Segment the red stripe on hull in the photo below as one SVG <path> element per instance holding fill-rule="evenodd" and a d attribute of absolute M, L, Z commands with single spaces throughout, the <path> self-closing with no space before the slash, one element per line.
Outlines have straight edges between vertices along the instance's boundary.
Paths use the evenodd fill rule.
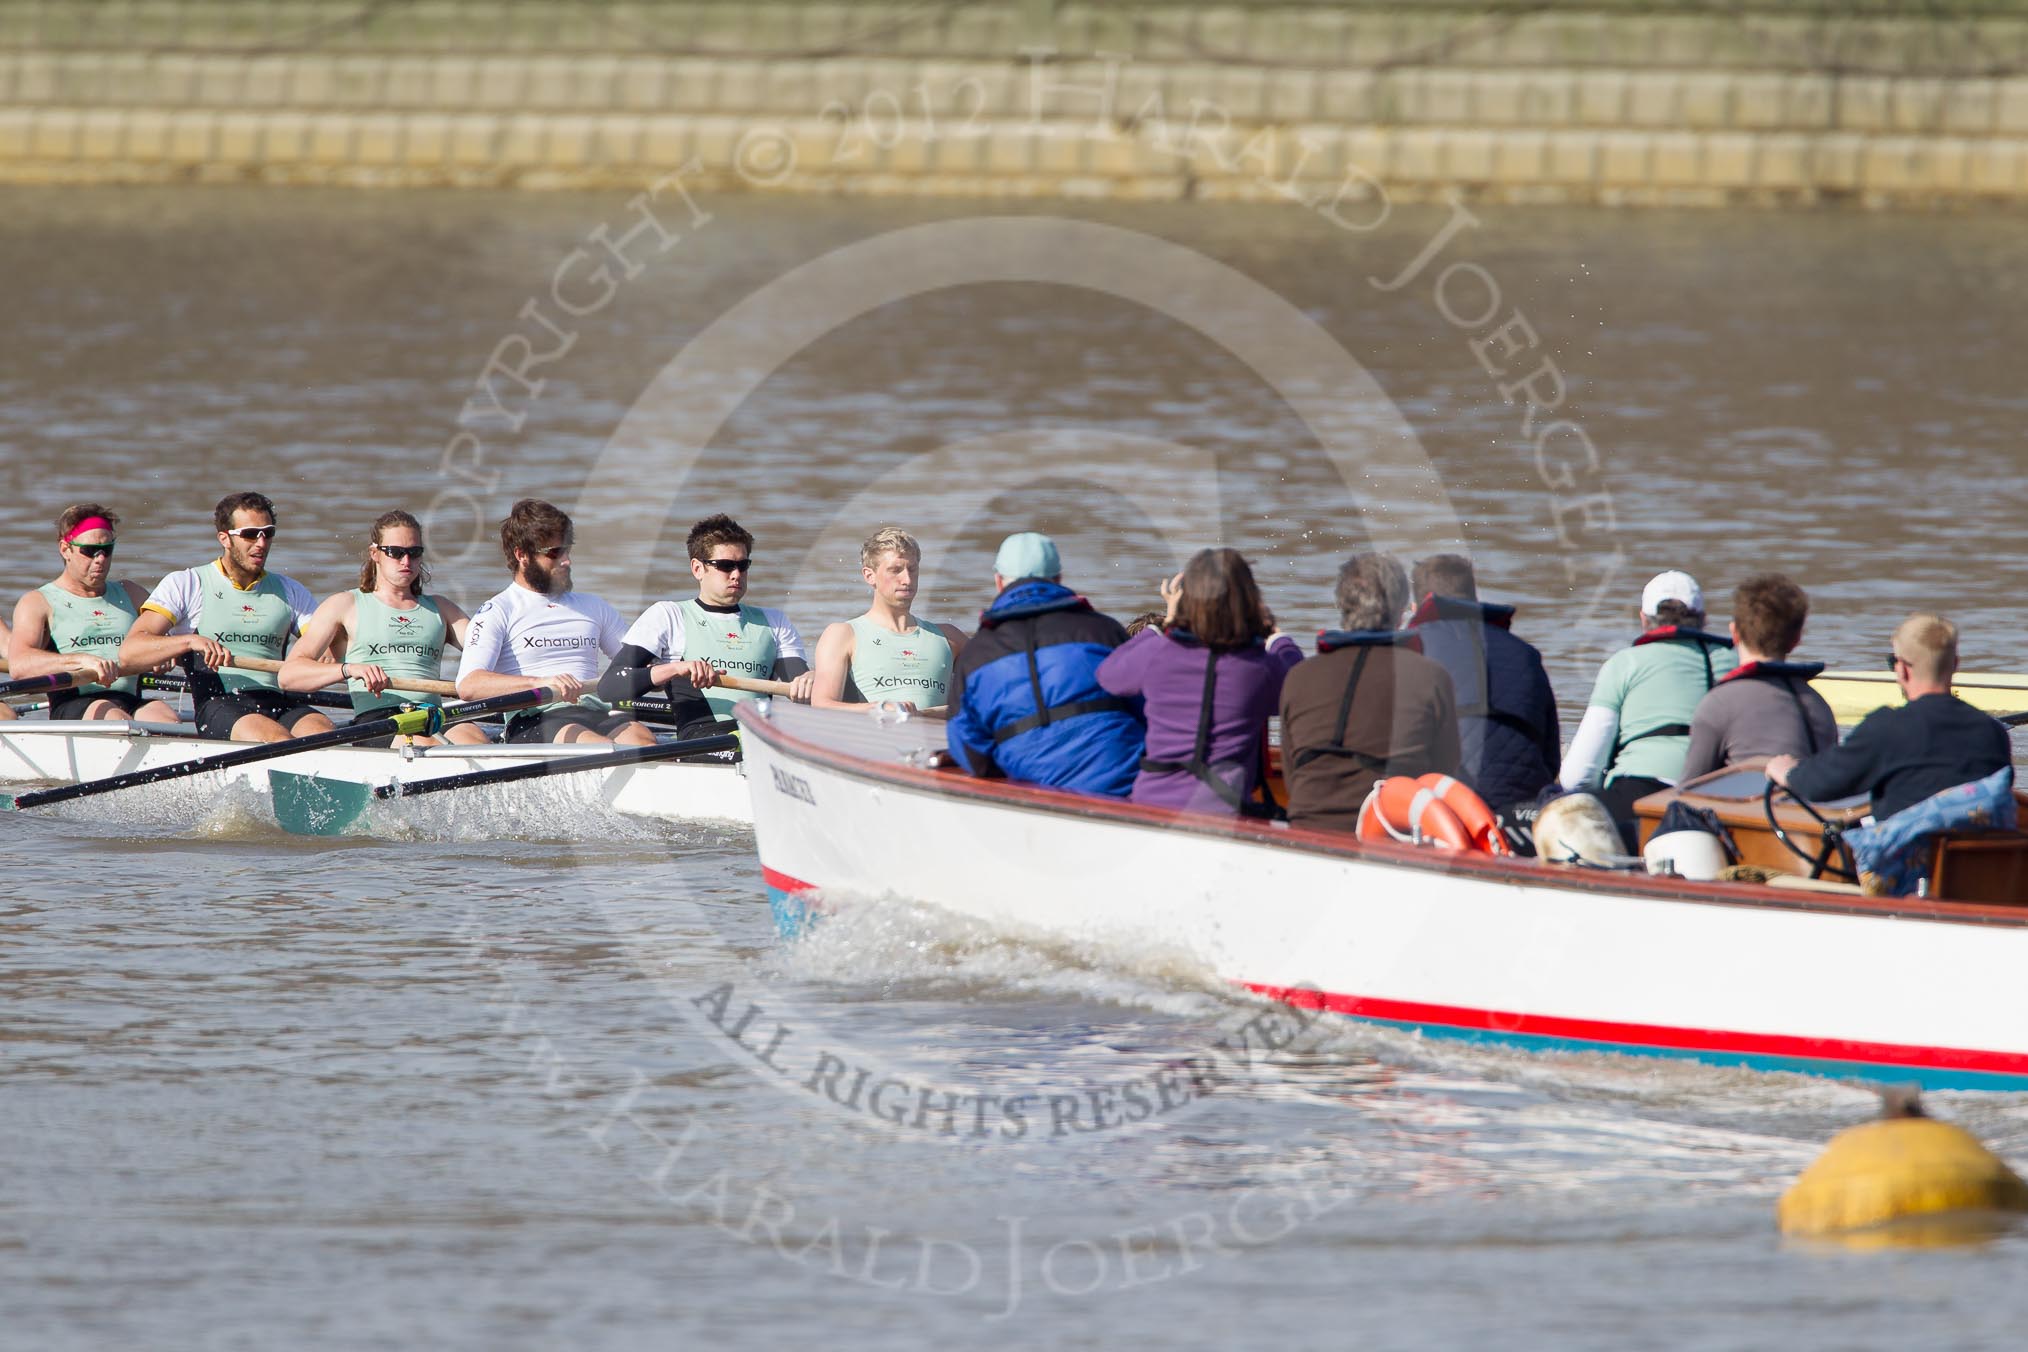
<path fill-rule="evenodd" d="M 1403 1001 L 1241 981 L 1242 988 L 1293 1005 L 1397 1024 L 1463 1029 L 1520 1039 L 1602 1044 L 1784 1060 L 1837 1062 L 1886 1067 L 1904 1067 L 2028 1078 L 2028 1054 L 1876 1043 L 1568 1018 Z M 762 865 L 767 887 L 789 895 L 814 890 L 815 885 Z"/>
<path fill-rule="evenodd" d="M 1241 982 L 1249 990 L 1293 1005 L 1396 1023 L 1438 1025 L 1522 1037 L 1646 1046 L 1737 1055 L 1895 1065 L 2028 1076 L 2028 1054 L 2006 1053 L 1696 1029 L 1556 1017 L 1409 1002 Z"/>

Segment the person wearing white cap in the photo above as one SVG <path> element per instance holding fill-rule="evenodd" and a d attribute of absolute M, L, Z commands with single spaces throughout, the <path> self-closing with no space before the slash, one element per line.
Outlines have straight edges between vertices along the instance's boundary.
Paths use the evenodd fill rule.
<path fill-rule="evenodd" d="M 1704 598 L 1696 579 L 1684 571 L 1672 570 L 1655 575 L 1643 590 L 1639 614 L 1644 631 L 1630 647 L 1612 655 L 1601 668 L 1581 724 L 1563 758 L 1559 779 L 1563 789 L 1593 792 L 1599 795 L 1630 846 L 1635 843 L 1634 801 L 1675 783 L 1680 778 L 1689 744 L 1691 724 L 1698 703 L 1734 665 L 1731 640 L 1704 632 Z"/>
<path fill-rule="evenodd" d="M 898 527 L 884 527 L 862 545 L 862 575 L 874 593 L 869 611 L 851 620 L 829 625 L 820 637 L 815 657 L 812 703 L 819 707 L 868 709 L 892 702 L 913 711 L 946 707 L 953 663 L 967 638 L 956 626 L 919 621 L 911 612 L 921 577 L 921 548 L 916 538 Z"/>

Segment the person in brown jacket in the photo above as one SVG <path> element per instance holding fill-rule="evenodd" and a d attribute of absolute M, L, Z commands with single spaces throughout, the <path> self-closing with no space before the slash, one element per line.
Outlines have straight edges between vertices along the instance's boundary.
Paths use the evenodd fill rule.
<path fill-rule="evenodd" d="M 1319 636 L 1317 654 L 1296 666 L 1285 679 L 1280 700 L 1281 742 L 1290 823 L 1300 827 L 1354 832 L 1364 798 L 1379 777 L 1459 772 L 1461 751 L 1453 681 L 1445 669 L 1416 650 L 1414 636 L 1394 630 L 1409 601 L 1408 578 L 1392 557 L 1370 553 L 1352 556 L 1341 568 L 1335 593 L 1343 628 Z"/>

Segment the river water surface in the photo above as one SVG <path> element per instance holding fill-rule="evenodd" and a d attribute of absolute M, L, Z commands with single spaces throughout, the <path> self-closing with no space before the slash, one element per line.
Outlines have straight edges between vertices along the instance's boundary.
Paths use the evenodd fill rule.
<path fill-rule="evenodd" d="M 192 784 L 0 821 L 1 1254 L 9 1347 L 385 1347 L 914 1346 L 929 1342 L 1519 1348 L 2017 1346 L 2024 1235 L 1965 1249 L 1853 1253 L 1781 1243 L 1773 1200 L 1831 1133 L 1869 1113 L 1864 1090 L 1803 1079 L 1619 1060 L 1451 1050 L 1376 1031 L 1318 1023 L 1265 1065 L 1258 1012 L 1166 952 L 1092 952 L 972 929 L 891 901 L 786 946 L 775 938 L 749 833 L 617 821 L 561 788 L 440 804 L 359 841 L 289 839 L 251 802 Z M 439 588 L 474 605 L 506 581 L 480 527 L 525 493 L 580 507 L 577 581 L 628 608 L 688 584 L 680 540 L 692 519 L 729 510 L 757 534 L 754 599 L 786 606 L 807 635 L 864 607 L 855 541 L 892 521 L 930 545 L 923 614 L 971 626 L 1000 534 L 1033 526 L 1058 536 L 1069 580 L 1121 616 L 1155 605 L 1154 581 L 1214 539 L 1247 550 L 1288 628 L 1325 624 L 1334 564 L 1352 547 L 1469 547 L 1488 597 L 1517 602 L 1572 718 L 1652 571 L 1688 567 L 1715 597 L 1766 566 L 1796 575 L 1816 603 L 1803 655 L 1869 669 L 1910 607 L 1959 618 L 1970 668 L 2021 671 L 2022 320 L 2028 239 L 2009 218 L 1488 211 L 1417 271 L 1445 213 L 1403 210 L 1359 235 L 1292 208 L 1021 208 L 1019 237 L 993 235 L 994 204 L 667 198 L 623 264 L 596 250 L 640 219 L 607 196 L 0 190 L 0 573 L 9 597 L 55 572 L 48 519 L 87 496 L 124 514 L 118 572 L 144 582 L 209 556 L 211 502 L 251 486 L 281 505 L 275 564 L 323 595 L 348 584 L 366 523 L 391 505 L 429 514 Z M 943 1133 L 936 1094 L 1079 1100 L 1132 1085 L 1186 1087 L 1150 1121 L 1099 1131 L 1039 1109 L 1023 1134 Z M 747 1008 L 845 1067 L 829 1094 L 764 1074 L 717 1030 Z M 2028 1158 L 2028 1100 L 1938 1094 L 1935 1107 Z"/>

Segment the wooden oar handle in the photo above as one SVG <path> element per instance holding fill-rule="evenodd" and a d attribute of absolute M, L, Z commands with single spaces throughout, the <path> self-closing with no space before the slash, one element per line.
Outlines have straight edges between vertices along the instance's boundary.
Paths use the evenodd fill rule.
<path fill-rule="evenodd" d="M 442 696 L 456 697 L 457 691 L 454 683 L 437 679 L 390 677 L 390 688 Z M 231 665 L 240 669 L 279 674 L 284 664 L 280 661 L 233 653 Z M 347 665 L 354 664 L 348 659 Z"/>
<path fill-rule="evenodd" d="M 787 696 L 792 688 L 790 683 L 777 680 L 741 677 L 720 673 L 715 685 L 729 689 L 762 694 Z"/>
<path fill-rule="evenodd" d="M 768 679 L 748 678 L 721 674 L 716 684 L 725 688 L 755 693 L 786 696 L 791 688 L 790 683 Z M 390 687 L 441 696 L 457 697 L 457 689 L 453 682 L 419 678 L 392 678 Z M 284 664 L 280 661 L 253 656 L 233 654 L 232 667 L 273 674 L 279 673 Z M 0 674 L 9 671 L 4 657 L 0 655 Z"/>

